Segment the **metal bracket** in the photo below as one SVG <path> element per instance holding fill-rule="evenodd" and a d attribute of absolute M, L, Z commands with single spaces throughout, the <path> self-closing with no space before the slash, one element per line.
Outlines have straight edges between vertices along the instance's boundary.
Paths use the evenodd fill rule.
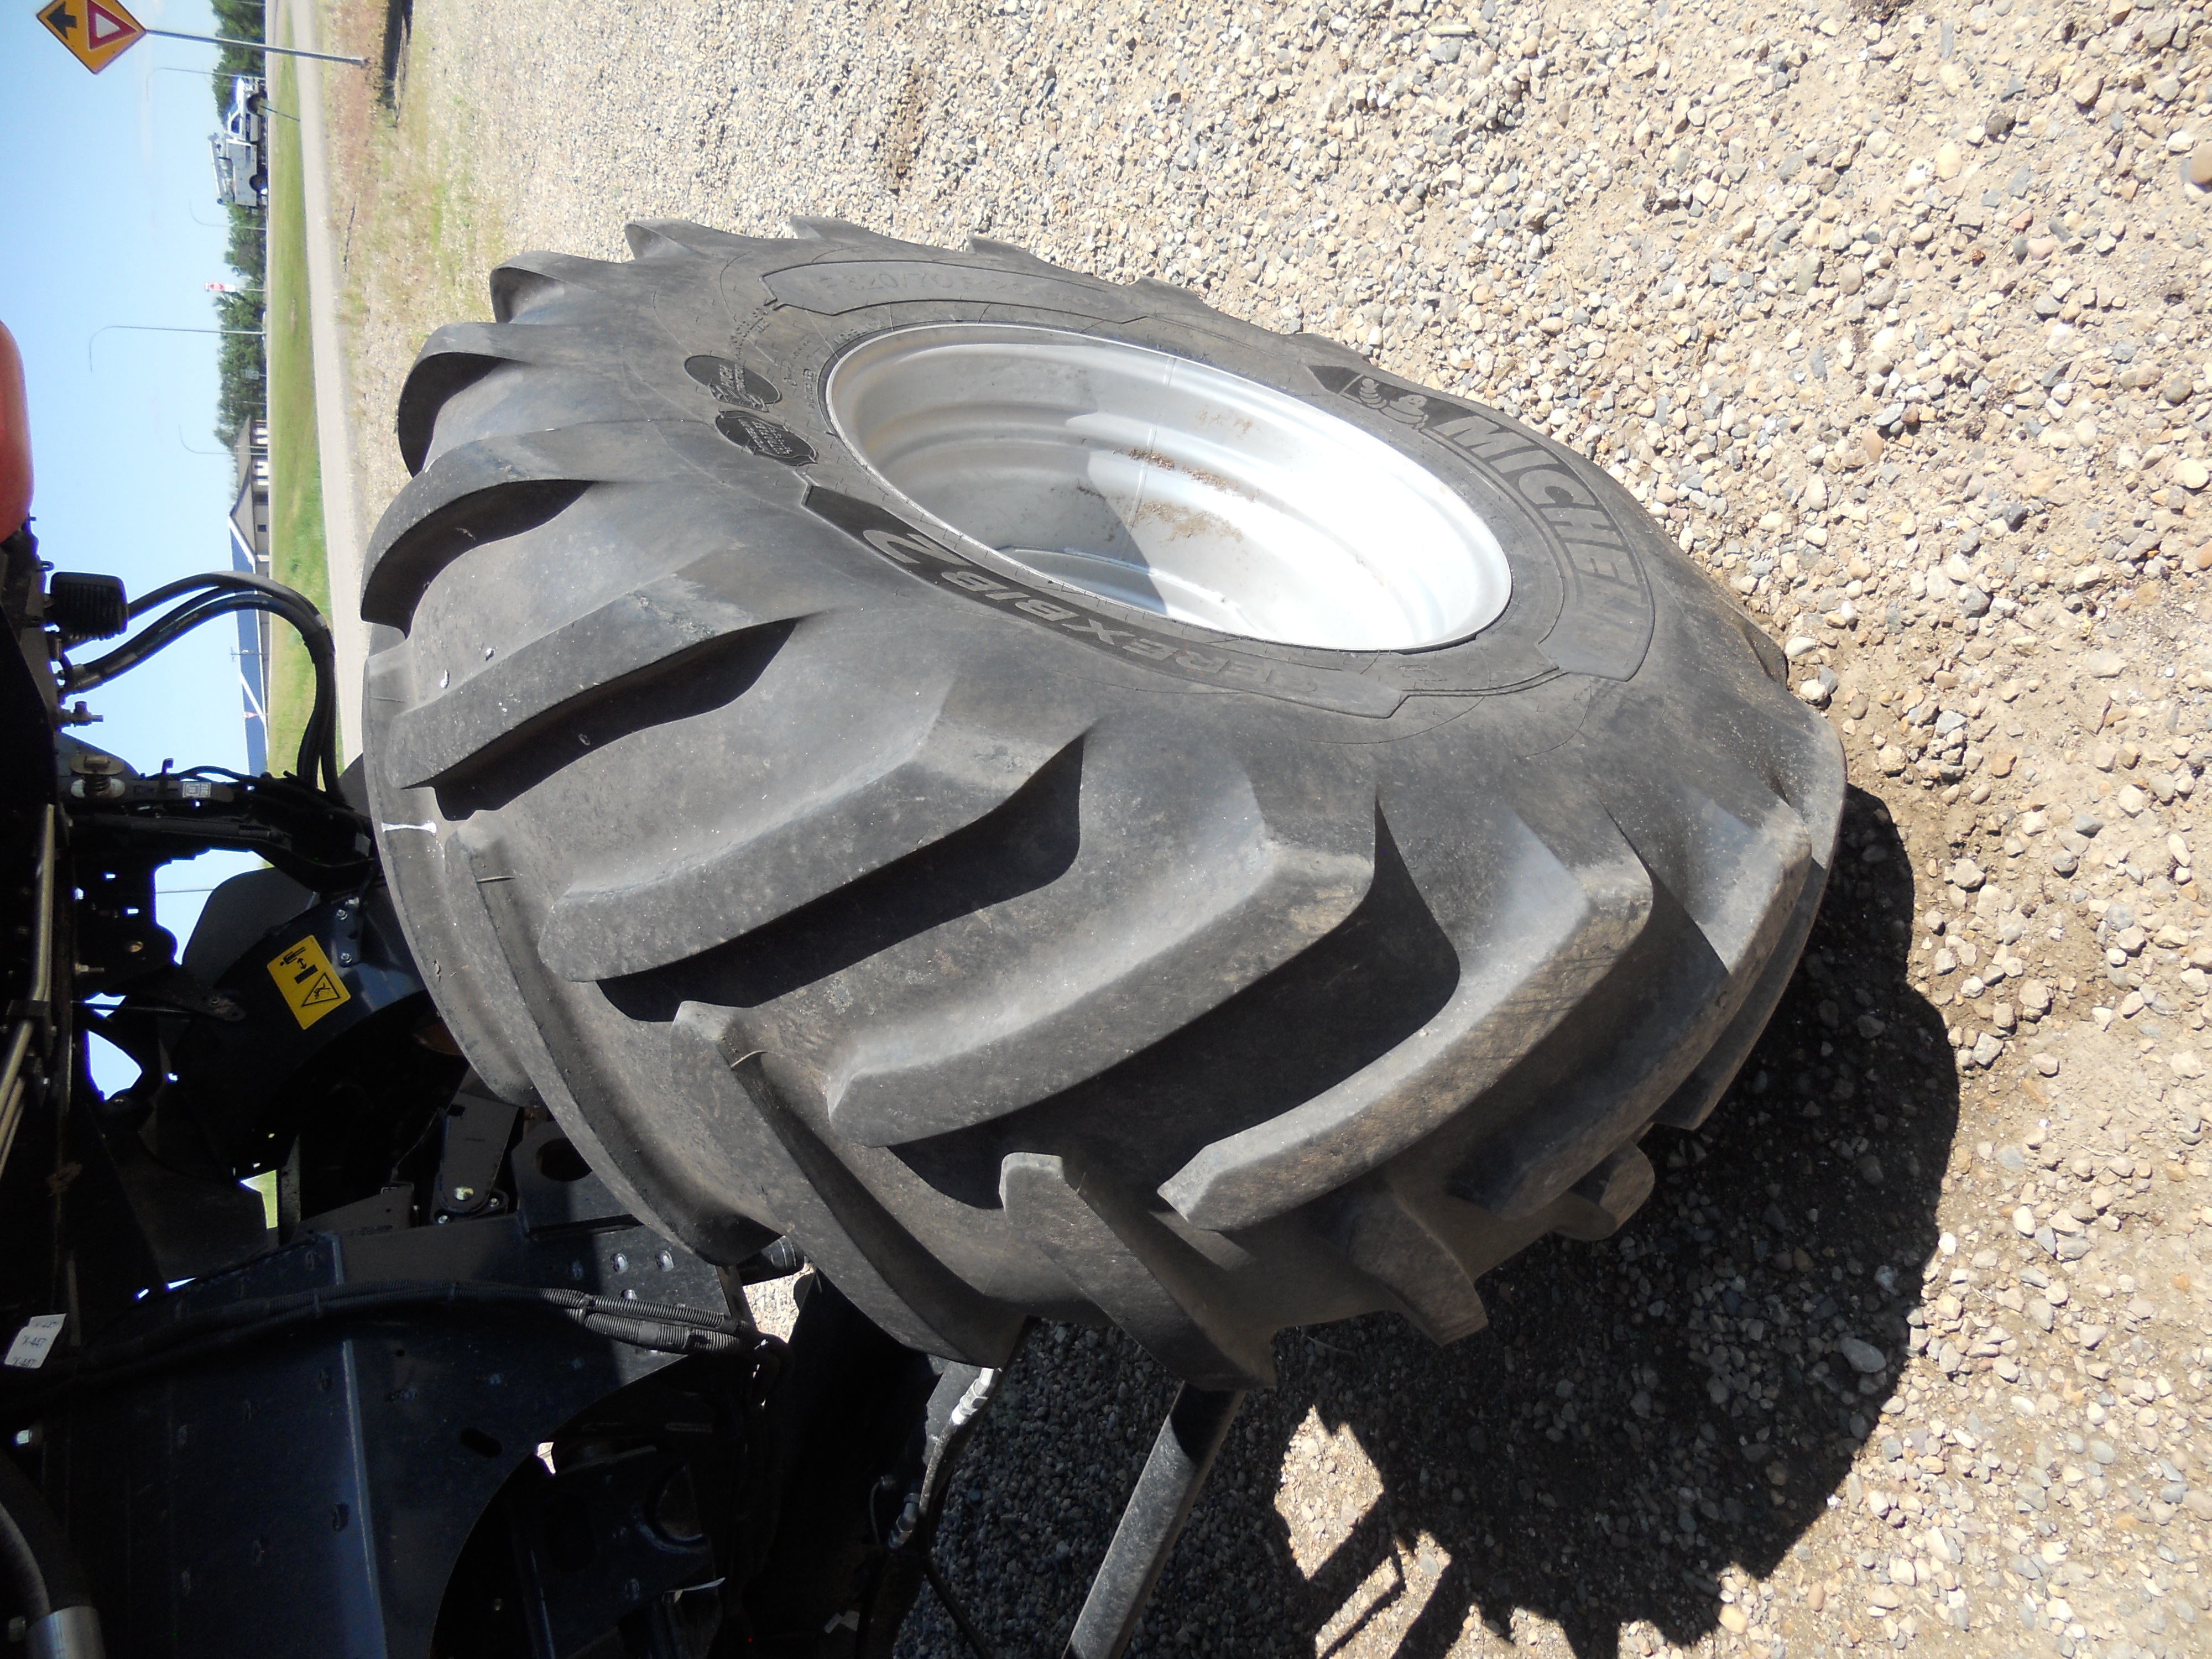
<path fill-rule="evenodd" d="M 1185 1382 L 1180 1389 L 1132 1494 L 1064 1650 L 1066 1659 L 1119 1659 L 1135 1632 L 1152 1593 L 1241 1405 L 1243 1390 L 1208 1390 Z"/>
<path fill-rule="evenodd" d="M 471 1216 L 495 1211 L 501 1202 L 494 1188 L 511 1140 L 518 1109 L 471 1088 L 476 1080 L 471 1073 L 447 1109 L 434 1207 L 441 1217 Z"/>

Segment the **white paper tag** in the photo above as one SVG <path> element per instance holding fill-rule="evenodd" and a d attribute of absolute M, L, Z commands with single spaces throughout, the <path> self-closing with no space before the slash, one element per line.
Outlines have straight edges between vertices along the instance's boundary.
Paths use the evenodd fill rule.
<path fill-rule="evenodd" d="M 2 1363 L 9 1367 L 36 1370 L 43 1365 L 64 1328 L 66 1315 L 52 1314 L 32 1317 L 14 1337 Z"/>

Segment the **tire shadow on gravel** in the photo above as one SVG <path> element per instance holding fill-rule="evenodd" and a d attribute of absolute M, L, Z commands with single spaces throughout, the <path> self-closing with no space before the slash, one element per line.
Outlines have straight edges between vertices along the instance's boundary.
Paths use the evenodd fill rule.
<path fill-rule="evenodd" d="M 1442 1656 L 1466 1634 L 1477 1651 L 1534 1616 L 1558 1626 L 1584 1659 L 1643 1650 L 1623 1627 L 1646 1626 L 1681 1644 L 1716 1627 L 1719 1571 L 1733 1564 L 1765 1580 L 1841 1488 L 1906 1355 L 1909 1315 L 1937 1243 L 1936 1202 L 1959 1114 L 1957 1077 L 1941 1018 L 1906 979 L 1913 894 L 1910 861 L 1881 804 L 1853 790 L 1829 892 L 1802 968 L 1735 1086 L 1700 1132 L 1654 1131 L 1644 1143 L 1660 1172 L 1653 1198 L 1620 1234 L 1596 1246 L 1551 1238 L 1487 1276 L 1488 1330 L 1440 1350 L 1397 1318 L 1378 1316 L 1278 1338 L 1279 1386 L 1249 1398 L 1131 1652 Z M 1005 1657 L 1058 1652 L 1172 1392 L 1171 1380 L 1120 1334 L 1052 1328 L 1028 1346 L 956 1480 L 937 1552 L 949 1580 Z M 963 1654 L 951 1622 L 926 1592 L 899 1645 L 902 1655 Z M 1846 1337 L 1881 1350 L 1884 1369 L 1864 1376 L 1844 1351 Z"/>

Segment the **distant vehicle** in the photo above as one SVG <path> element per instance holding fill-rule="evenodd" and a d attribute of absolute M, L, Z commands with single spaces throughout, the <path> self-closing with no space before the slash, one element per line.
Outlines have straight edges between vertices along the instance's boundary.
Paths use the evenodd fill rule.
<path fill-rule="evenodd" d="M 267 205 L 268 159 L 265 81 L 258 77 L 239 76 L 234 80 L 232 101 L 221 131 L 210 135 L 218 201 L 226 204 L 261 210 Z"/>

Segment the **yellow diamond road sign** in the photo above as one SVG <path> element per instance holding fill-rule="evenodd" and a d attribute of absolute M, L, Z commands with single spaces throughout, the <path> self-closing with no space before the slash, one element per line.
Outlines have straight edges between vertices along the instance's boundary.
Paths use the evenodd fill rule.
<path fill-rule="evenodd" d="M 96 74 L 145 34 L 146 31 L 118 0 L 52 0 L 38 12 L 39 21 L 91 71 Z"/>

